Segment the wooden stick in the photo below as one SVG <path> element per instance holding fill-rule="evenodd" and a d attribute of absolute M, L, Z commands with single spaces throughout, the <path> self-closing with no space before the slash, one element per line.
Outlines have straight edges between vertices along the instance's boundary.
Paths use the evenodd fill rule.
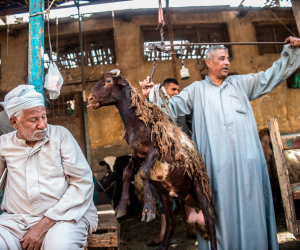
<path fill-rule="evenodd" d="M 291 187 L 289 177 L 287 165 L 282 142 L 279 130 L 278 123 L 276 118 L 272 118 L 268 120 L 270 132 L 271 140 L 273 148 L 278 177 L 279 181 L 282 198 L 286 221 L 287 226 L 287 230 L 293 234 L 297 239 L 299 236 L 299 232 L 295 210 Z"/>

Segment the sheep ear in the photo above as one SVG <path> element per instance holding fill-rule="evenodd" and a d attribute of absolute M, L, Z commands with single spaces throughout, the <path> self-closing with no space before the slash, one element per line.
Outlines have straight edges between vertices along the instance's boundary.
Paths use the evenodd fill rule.
<path fill-rule="evenodd" d="M 120 74 L 120 70 L 118 69 L 113 69 L 115 70 L 111 70 L 110 72 L 113 76 L 114 77 L 118 77 Z"/>
<path fill-rule="evenodd" d="M 124 86 L 127 86 L 128 85 L 126 79 L 124 77 L 120 76 L 119 76 L 117 80 L 117 84 Z"/>

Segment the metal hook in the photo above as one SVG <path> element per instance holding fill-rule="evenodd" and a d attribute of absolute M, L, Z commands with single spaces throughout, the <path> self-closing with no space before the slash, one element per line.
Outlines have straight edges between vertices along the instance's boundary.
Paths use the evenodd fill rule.
<path fill-rule="evenodd" d="M 184 66 L 183 57 L 183 51 L 181 46 L 181 65 Z"/>

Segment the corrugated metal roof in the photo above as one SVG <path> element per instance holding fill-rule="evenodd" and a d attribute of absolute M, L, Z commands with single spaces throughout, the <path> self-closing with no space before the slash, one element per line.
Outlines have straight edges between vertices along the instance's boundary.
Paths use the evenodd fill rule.
<path fill-rule="evenodd" d="M 0 0 L 0 15 L 11 15 L 24 13 L 28 13 L 29 11 L 29 1 L 31 0 Z M 73 5 L 69 5 L 68 7 L 74 7 L 75 5 L 73 0 L 56 0 L 51 8 L 52 9 L 54 9 L 60 7 L 61 9 L 60 5 L 69 2 L 73 2 Z M 99 4 L 116 2 L 125 1 L 129 1 L 127 0 L 87 0 L 90 2 L 87 4 Z M 45 10 L 48 7 L 47 0 L 45 0 Z M 82 6 L 86 5 L 85 3 L 84 5 L 80 5 Z M 48 1 L 51 2 L 51 0 Z"/>

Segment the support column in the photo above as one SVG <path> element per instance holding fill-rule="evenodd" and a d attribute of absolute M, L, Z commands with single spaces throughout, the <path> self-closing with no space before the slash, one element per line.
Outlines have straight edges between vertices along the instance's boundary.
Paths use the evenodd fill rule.
<path fill-rule="evenodd" d="M 291 0 L 292 6 L 292 7 L 294 14 L 298 30 L 299 35 L 300 33 L 300 0 Z"/>
<path fill-rule="evenodd" d="M 28 85 L 34 85 L 36 90 L 44 95 L 44 14 L 40 14 L 29 18 L 29 40 L 28 47 L 29 45 L 28 70 Z M 44 11 L 44 0 L 29 0 L 29 15 Z"/>

